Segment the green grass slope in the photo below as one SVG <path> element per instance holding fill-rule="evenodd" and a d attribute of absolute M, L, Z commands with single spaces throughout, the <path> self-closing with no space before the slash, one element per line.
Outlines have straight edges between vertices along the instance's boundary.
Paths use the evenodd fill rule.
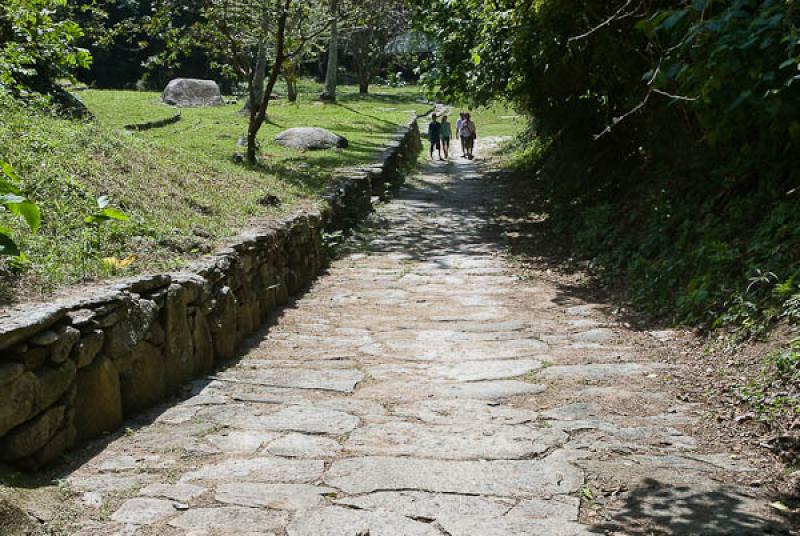
<path fill-rule="evenodd" d="M 338 105 L 321 105 L 313 101 L 310 87 L 296 105 L 279 99 L 270 105 L 270 123 L 264 126 L 260 138 L 264 166 L 253 168 L 232 162 L 237 140 L 246 130 L 246 118 L 238 113 L 240 105 L 184 109 L 182 122 L 167 127 L 134 134 L 121 130 L 122 125 L 170 116 L 174 110 L 159 103 L 157 94 L 110 91 L 86 91 L 79 93 L 98 119 L 84 123 L 60 119 L 25 108 L 2 96 L 3 117 L 0 127 L 0 159 L 12 163 L 23 182 L 24 191 L 43 209 L 43 228 L 34 235 L 8 216 L 0 213 L 0 225 L 10 224 L 31 262 L 20 271 L 0 260 L 0 304 L 39 298 L 67 285 L 113 276 L 181 267 L 191 257 L 210 251 L 254 219 L 276 217 L 302 205 L 311 203 L 325 186 L 335 168 L 369 162 L 411 113 L 427 111 L 413 88 L 378 91 L 373 95 L 360 97 L 355 88 L 343 87 Z M 352 142 L 349 149 L 302 153 L 282 149 L 270 141 L 280 130 L 295 126 L 321 126 L 346 136 Z M 97 196 L 108 195 L 114 205 L 131 217 L 128 222 L 112 222 L 96 230 L 83 221 L 95 209 Z M 259 202 L 271 195 L 281 200 L 279 207 Z M 112 259 L 131 261 L 126 267 Z"/>

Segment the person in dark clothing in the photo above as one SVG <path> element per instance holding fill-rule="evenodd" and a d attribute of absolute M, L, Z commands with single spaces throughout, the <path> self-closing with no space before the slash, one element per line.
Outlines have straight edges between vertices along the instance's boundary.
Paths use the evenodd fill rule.
<path fill-rule="evenodd" d="M 431 116 L 431 121 L 428 128 L 428 137 L 430 144 L 430 158 L 433 159 L 434 148 L 438 150 L 439 160 L 445 160 L 442 158 L 441 145 L 441 124 L 437 121 L 437 116 L 434 112 Z"/>

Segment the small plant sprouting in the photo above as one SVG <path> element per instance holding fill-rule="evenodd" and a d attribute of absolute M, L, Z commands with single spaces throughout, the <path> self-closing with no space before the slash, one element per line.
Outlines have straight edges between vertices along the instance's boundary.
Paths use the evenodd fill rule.
<path fill-rule="evenodd" d="M 18 185 L 20 181 L 11 164 L 0 160 L 0 214 L 8 212 L 23 219 L 34 234 L 41 226 L 41 212 L 37 205 L 25 197 L 21 189 Z M 0 224 L 0 256 L 11 257 L 12 265 L 21 266 L 27 263 L 27 258 L 12 237 L 12 228 Z"/>
<path fill-rule="evenodd" d="M 91 215 L 85 218 L 86 223 L 93 226 L 99 226 L 112 220 L 121 221 L 126 221 L 130 218 L 121 211 L 110 206 L 110 198 L 104 195 L 97 198 L 97 210 Z"/>
<path fill-rule="evenodd" d="M 115 221 L 128 221 L 129 217 L 121 211 L 111 206 L 111 201 L 109 197 L 104 195 L 97 198 L 95 211 L 84 219 L 90 230 L 89 234 L 84 241 L 81 259 L 83 266 L 83 274 L 87 273 L 88 262 L 96 257 L 100 247 L 101 241 L 101 233 L 104 226 L 110 222 Z M 119 264 L 124 264 L 123 268 L 135 260 L 133 257 L 122 261 L 114 262 L 117 260 L 110 257 L 104 260 L 103 264 L 106 269 L 116 268 Z"/>
<path fill-rule="evenodd" d="M 739 396 L 753 407 L 756 413 L 760 418 L 769 420 L 782 416 L 796 415 L 800 408 L 800 399 L 790 386 L 796 385 L 800 378 L 800 338 L 793 340 L 786 349 L 773 352 L 766 356 L 766 367 L 759 377 L 752 379 L 740 389 Z M 786 386 L 783 391 L 775 386 Z"/>
<path fill-rule="evenodd" d="M 587 500 L 590 503 L 594 503 L 595 497 L 594 493 L 589 485 L 585 485 L 580 491 L 580 497 Z"/>
<path fill-rule="evenodd" d="M 794 379 L 800 376 L 800 337 L 792 341 L 789 348 L 783 351 L 776 352 L 773 357 L 778 372 L 782 377 Z"/>

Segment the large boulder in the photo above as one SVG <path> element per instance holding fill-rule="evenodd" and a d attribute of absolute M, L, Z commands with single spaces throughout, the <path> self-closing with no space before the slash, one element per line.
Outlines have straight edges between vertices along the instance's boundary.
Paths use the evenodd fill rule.
<path fill-rule="evenodd" d="M 181 107 L 196 106 L 211 106 L 224 104 L 221 94 L 220 89 L 217 83 L 211 80 L 191 79 L 179 78 L 170 81 L 162 94 L 162 101 L 167 104 Z"/>
<path fill-rule="evenodd" d="M 282 146 L 294 149 L 303 150 L 318 150 L 332 148 L 344 148 L 348 147 L 348 140 L 326 129 L 313 127 L 299 127 L 286 130 L 275 137 L 275 142 Z"/>

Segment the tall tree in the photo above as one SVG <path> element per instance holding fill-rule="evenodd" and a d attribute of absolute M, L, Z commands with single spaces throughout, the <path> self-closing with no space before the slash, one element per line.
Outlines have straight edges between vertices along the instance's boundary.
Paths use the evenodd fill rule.
<path fill-rule="evenodd" d="M 266 119 L 270 96 L 280 74 L 282 66 L 285 60 L 286 30 L 292 4 L 292 0 L 277 0 L 274 4 L 270 2 L 262 3 L 261 19 L 256 34 L 261 38 L 256 40 L 256 45 L 259 51 L 269 51 L 270 46 L 274 47 L 272 51 L 271 66 L 265 88 L 261 85 L 262 80 L 256 80 L 255 75 L 258 74 L 255 69 L 249 81 L 249 96 L 251 104 L 247 136 L 247 162 L 256 163 L 257 136 L 260 129 Z M 270 25 L 274 22 L 275 26 Z"/>
<path fill-rule="evenodd" d="M 338 34 L 338 20 L 339 0 L 329 0 L 329 16 L 331 21 L 330 34 L 327 56 L 327 67 L 323 92 L 321 98 L 323 101 L 336 102 L 337 81 L 338 71 L 338 49 L 339 45 Z"/>
<path fill-rule="evenodd" d="M 297 86 L 301 65 L 306 62 L 317 58 L 324 49 L 329 37 L 333 20 L 327 16 L 328 9 L 321 0 L 309 5 L 313 12 L 309 21 L 310 27 L 305 29 L 292 26 L 288 30 L 287 45 L 288 53 L 282 72 L 287 88 L 287 99 L 291 102 L 296 102 L 298 94 Z"/>
<path fill-rule="evenodd" d="M 360 93 L 364 94 L 368 93 L 371 80 L 385 64 L 388 57 L 388 49 L 391 43 L 411 31 L 411 13 L 404 0 L 361 0 L 356 6 L 356 27 L 349 39 L 351 52 L 353 57 L 353 67 L 358 80 Z"/>

